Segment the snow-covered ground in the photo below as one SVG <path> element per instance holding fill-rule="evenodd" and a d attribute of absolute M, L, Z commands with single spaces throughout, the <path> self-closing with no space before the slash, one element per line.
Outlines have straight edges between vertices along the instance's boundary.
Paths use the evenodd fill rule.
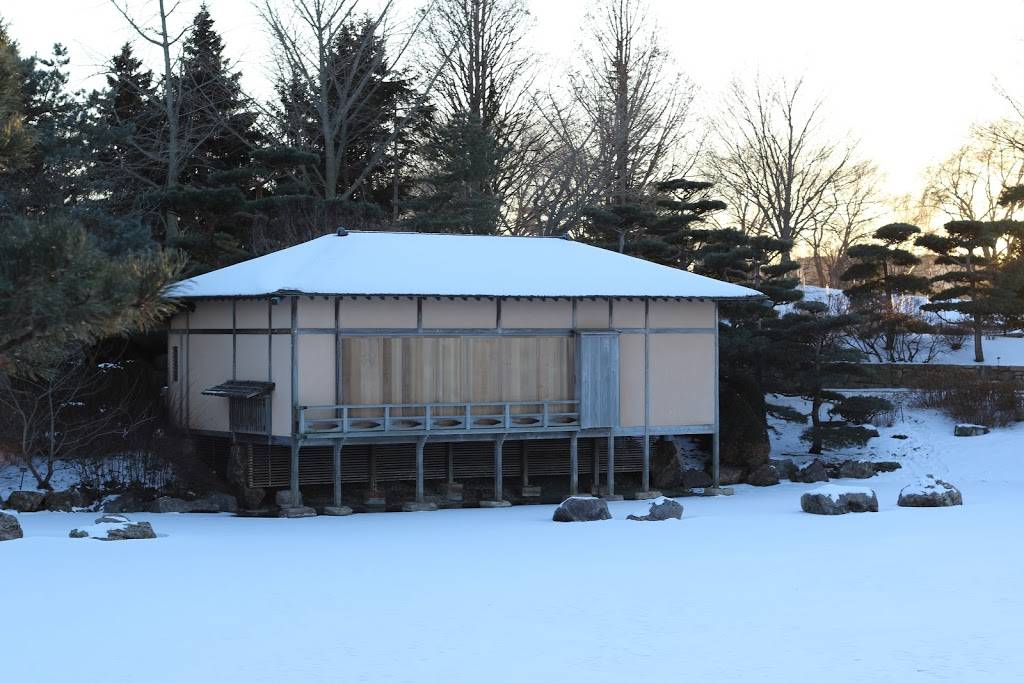
<path fill-rule="evenodd" d="M 932 412 L 912 410 L 874 441 L 873 457 L 901 460 L 903 469 L 868 480 L 838 483 L 871 486 L 878 494 L 881 512 L 825 517 L 800 513 L 799 494 L 819 485 L 737 486 L 734 497 L 682 498 L 683 521 L 633 523 L 624 516 L 647 511 L 645 502 L 610 503 L 613 521 L 553 524 L 551 506 L 290 519 L 249 519 L 220 515 L 131 515 L 152 522 L 159 539 L 108 543 L 66 538 L 69 529 L 90 524 L 96 513 L 40 513 L 20 515 L 26 538 L 0 544 L 1 678 L 19 682 L 104 681 L 334 681 L 560 681 L 704 680 L 727 681 L 1013 681 L 1024 673 L 1024 580 L 1024 424 L 973 438 L 953 438 L 953 423 Z M 964 507 L 921 510 L 895 507 L 900 487 L 930 473 L 959 485 Z M 777 435 L 779 451 L 798 448 L 798 425 L 784 425 Z"/>

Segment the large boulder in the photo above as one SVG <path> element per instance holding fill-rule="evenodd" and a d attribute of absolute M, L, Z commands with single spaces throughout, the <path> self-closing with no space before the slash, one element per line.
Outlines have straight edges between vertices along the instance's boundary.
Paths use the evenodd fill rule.
<path fill-rule="evenodd" d="M 650 467 L 652 481 L 655 487 L 661 489 L 672 489 L 683 488 L 683 469 L 676 445 L 668 439 L 659 439 L 653 444 Z"/>
<path fill-rule="evenodd" d="M 768 463 L 774 467 L 780 479 L 792 479 L 798 468 L 794 460 L 788 459 L 771 459 Z"/>
<path fill-rule="evenodd" d="M 721 465 L 719 471 L 720 485 L 727 486 L 742 483 L 744 475 L 744 471 L 738 467 L 725 465 Z"/>
<path fill-rule="evenodd" d="M 816 458 L 811 462 L 802 466 L 797 468 L 790 476 L 791 481 L 799 483 L 811 483 L 826 482 L 830 480 L 825 465 L 821 460 Z"/>
<path fill-rule="evenodd" d="M 47 494 L 44 503 L 45 509 L 52 511 L 70 512 L 76 509 L 87 507 L 91 502 L 86 494 L 78 487 L 74 487 L 63 491 L 54 491 Z"/>
<path fill-rule="evenodd" d="M 877 496 L 873 490 L 863 487 L 851 487 L 829 484 L 805 493 L 801 496 L 801 509 L 807 513 L 823 515 L 839 515 L 854 512 L 878 512 Z"/>
<path fill-rule="evenodd" d="M 901 469 L 902 465 L 898 462 L 892 461 L 873 461 L 872 465 L 876 473 L 883 473 L 892 472 Z"/>
<path fill-rule="evenodd" d="M 106 514 L 96 519 L 94 526 L 83 529 L 72 529 L 68 536 L 72 538 L 90 538 L 106 541 L 133 540 L 152 539 L 157 537 L 149 522 L 132 522 L 127 516 L 116 514 Z"/>
<path fill-rule="evenodd" d="M 962 496 L 960 491 L 953 485 L 929 474 L 918 481 L 903 488 L 899 494 L 898 505 L 904 507 L 938 507 L 962 505 Z"/>
<path fill-rule="evenodd" d="M 555 510 L 553 516 L 553 521 L 560 522 L 578 522 L 608 520 L 611 516 L 606 502 L 602 499 L 593 497 L 573 496 L 563 501 Z"/>
<path fill-rule="evenodd" d="M 839 478 L 866 479 L 873 477 L 876 473 L 873 463 L 867 461 L 847 460 L 840 466 L 838 474 Z"/>
<path fill-rule="evenodd" d="M 202 512 L 206 513 L 227 512 L 236 513 L 238 509 L 238 502 L 235 497 L 227 493 L 219 492 L 214 492 L 202 498 L 191 501 L 191 512 Z"/>
<path fill-rule="evenodd" d="M 237 444 L 231 447 L 227 463 L 226 474 L 231 491 L 237 496 L 237 501 L 244 509 L 251 510 L 258 509 L 266 497 L 266 490 L 262 488 L 254 488 L 249 486 L 249 470 L 250 464 L 249 447 Z"/>
<path fill-rule="evenodd" d="M 23 537 L 23 532 L 18 519 L 16 516 L 0 512 L 0 542 L 5 541 L 19 539 Z"/>
<path fill-rule="evenodd" d="M 116 513 L 137 512 L 143 512 L 148 511 L 150 504 L 157 498 L 155 490 L 138 490 L 132 489 L 114 497 L 104 502 L 100 509 L 104 512 Z"/>
<path fill-rule="evenodd" d="M 990 433 L 990 428 L 982 425 L 962 423 L 955 425 L 954 432 L 954 436 L 961 437 L 967 437 L 984 435 Z"/>
<path fill-rule="evenodd" d="M 651 503 L 649 511 L 647 515 L 640 516 L 634 515 L 628 515 L 627 519 L 635 521 L 662 521 L 670 519 L 681 519 L 683 512 L 683 505 L 673 499 L 667 498 L 659 498 Z"/>
<path fill-rule="evenodd" d="M 687 469 L 682 471 L 681 483 L 681 487 L 686 489 L 701 488 L 706 488 L 712 486 L 713 481 L 710 475 L 703 470 Z"/>
<path fill-rule="evenodd" d="M 19 490 L 11 493 L 6 504 L 7 508 L 12 509 L 18 512 L 34 512 L 42 509 L 45 497 L 45 494 L 34 491 Z"/>
<path fill-rule="evenodd" d="M 149 505 L 148 511 L 155 513 L 174 513 L 197 512 L 207 513 L 224 512 L 237 512 L 238 506 L 237 501 L 234 496 L 224 493 L 214 493 L 204 497 L 190 501 L 166 496 L 158 498 Z"/>
<path fill-rule="evenodd" d="M 778 472 L 774 466 L 770 464 L 764 464 L 749 473 L 747 477 L 747 483 L 754 486 L 758 486 L 762 487 L 776 485 L 780 481 Z"/>

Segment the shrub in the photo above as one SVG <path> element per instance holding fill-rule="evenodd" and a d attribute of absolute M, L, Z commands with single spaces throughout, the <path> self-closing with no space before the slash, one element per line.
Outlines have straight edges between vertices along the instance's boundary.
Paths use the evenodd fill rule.
<path fill-rule="evenodd" d="M 845 422 L 825 422 L 820 425 L 822 437 L 822 443 L 825 449 L 832 450 L 853 447 L 864 447 L 871 438 L 880 436 L 876 430 L 862 426 L 851 425 Z M 807 429 L 801 435 L 801 440 L 809 443 L 813 443 L 813 436 L 812 429 Z"/>
<path fill-rule="evenodd" d="M 914 403 L 921 407 L 937 409 L 959 422 L 967 422 L 995 427 L 1009 425 L 1017 420 L 1021 406 L 1020 389 L 1018 383 L 1006 381 L 993 381 L 977 379 L 956 381 L 941 385 L 927 386 L 919 390 Z"/>
<path fill-rule="evenodd" d="M 884 413 L 890 413 L 894 411 L 895 407 L 892 402 L 879 396 L 861 395 L 848 396 L 835 403 L 829 411 L 830 415 L 839 415 L 844 421 L 854 424 L 867 424 Z"/>

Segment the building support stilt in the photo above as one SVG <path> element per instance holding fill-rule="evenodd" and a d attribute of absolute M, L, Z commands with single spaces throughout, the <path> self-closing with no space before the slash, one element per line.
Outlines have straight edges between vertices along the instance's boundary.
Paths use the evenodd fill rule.
<path fill-rule="evenodd" d="M 494 445 L 494 493 L 493 500 L 479 502 L 481 507 L 506 507 L 511 504 L 503 499 L 503 447 L 506 436 L 505 434 L 501 434 L 496 437 Z"/>
<path fill-rule="evenodd" d="M 340 442 L 334 442 L 332 450 L 332 469 L 333 491 L 333 505 L 339 508 L 342 504 L 341 467 L 341 456 L 342 446 Z"/>
<path fill-rule="evenodd" d="M 426 437 L 420 437 L 416 443 L 416 491 L 415 489 L 416 502 L 422 504 L 424 501 L 424 452 Z"/>
<path fill-rule="evenodd" d="M 650 490 L 650 437 L 645 433 L 643 438 L 642 451 L 642 476 L 641 489 L 645 492 Z"/>
<path fill-rule="evenodd" d="M 570 495 L 576 495 L 578 492 L 578 435 L 573 433 L 570 438 L 570 484 L 569 491 Z"/>
<path fill-rule="evenodd" d="M 609 433 L 607 444 L 608 453 L 607 458 L 607 492 L 606 499 L 615 500 L 621 500 L 622 496 L 616 496 L 615 491 L 615 437 Z"/>

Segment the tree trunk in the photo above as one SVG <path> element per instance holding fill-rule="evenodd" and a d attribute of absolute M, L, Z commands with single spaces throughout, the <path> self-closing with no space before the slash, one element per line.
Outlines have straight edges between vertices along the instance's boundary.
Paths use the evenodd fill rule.
<path fill-rule="evenodd" d="M 974 362 L 983 364 L 984 360 L 982 341 L 983 330 L 981 316 L 976 314 L 974 317 Z"/>
<path fill-rule="evenodd" d="M 822 404 L 819 391 L 815 391 L 812 397 L 811 423 L 812 437 L 812 442 L 808 453 L 817 455 L 822 452 L 822 438 L 820 414 L 820 408 Z"/>

